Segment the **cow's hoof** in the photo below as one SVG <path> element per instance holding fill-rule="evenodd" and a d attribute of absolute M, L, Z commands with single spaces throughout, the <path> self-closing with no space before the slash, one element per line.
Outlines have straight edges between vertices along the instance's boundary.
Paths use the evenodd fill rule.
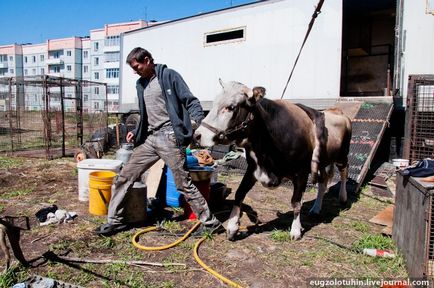
<path fill-rule="evenodd" d="M 299 231 L 292 231 L 291 229 L 290 234 L 291 240 L 300 240 L 301 238 L 301 232 Z"/>
<path fill-rule="evenodd" d="M 227 239 L 230 241 L 235 241 L 236 239 L 237 231 L 231 231 L 227 230 Z"/>

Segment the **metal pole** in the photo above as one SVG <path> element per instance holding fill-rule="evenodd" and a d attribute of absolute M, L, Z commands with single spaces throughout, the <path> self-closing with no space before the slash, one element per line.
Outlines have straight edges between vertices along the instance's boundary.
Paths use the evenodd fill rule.
<path fill-rule="evenodd" d="M 66 156 L 65 149 L 65 107 L 64 100 L 65 102 L 63 82 L 63 78 L 60 78 L 60 98 L 61 106 L 62 124 L 62 157 L 64 157 Z"/>
<path fill-rule="evenodd" d="M 9 78 L 9 87 L 8 91 L 9 93 L 8 112 L 9 123 L 10 131 L 11 149 L 12 152 L 14 152 L 13 130 L 12 117 L 12 79 L 14 78 Z"/>

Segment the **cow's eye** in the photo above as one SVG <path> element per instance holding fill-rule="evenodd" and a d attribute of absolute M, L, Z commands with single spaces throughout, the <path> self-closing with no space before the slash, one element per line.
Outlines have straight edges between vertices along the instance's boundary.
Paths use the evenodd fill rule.
<path fill-rule="evenodd" d="M 233 105 L 229 105 L 231 106 L 227 106 L 226 109 L 229 111 L 234 111 L 236 107 Z"/>

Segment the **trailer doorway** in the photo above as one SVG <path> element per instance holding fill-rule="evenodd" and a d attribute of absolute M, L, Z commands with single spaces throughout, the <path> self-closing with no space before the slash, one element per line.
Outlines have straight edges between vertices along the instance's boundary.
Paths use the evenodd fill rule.
<path fill-rule="evenodd" d="M 342 58 L 340 96 L 381 96 L 385 95 L 390 96 L 392 92 L 393 74 L 394 64 L 396 9 L 396 0 L 343 0 L 342 47 Z"/>

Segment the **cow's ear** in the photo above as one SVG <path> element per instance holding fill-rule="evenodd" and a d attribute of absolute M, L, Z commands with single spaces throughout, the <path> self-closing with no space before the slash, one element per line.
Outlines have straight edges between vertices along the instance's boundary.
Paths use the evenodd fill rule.
<path fill-rule="evenodd" d="M 219 82 L 223 89 L 224 89 L 224 84 L 221 78 L 219 78 Z"/>
<path fill-rule="evenodd" d="M 247 103 L 250 107 L 251 106 L 255 105 L 256 103 L 257 102 L 265 96 L 265 88 L 261 87 L 254 87 L 253 89 L 249 89 L 244 93 L 248 96 Z"/>
<path fill-rule="evenodd" d="M 256 100 L 257 101 L 258 101 L 264 97 L 266 93 L 266 89 L 263 87 L 258 86 L 253 88 L 253 96 Z"/>

